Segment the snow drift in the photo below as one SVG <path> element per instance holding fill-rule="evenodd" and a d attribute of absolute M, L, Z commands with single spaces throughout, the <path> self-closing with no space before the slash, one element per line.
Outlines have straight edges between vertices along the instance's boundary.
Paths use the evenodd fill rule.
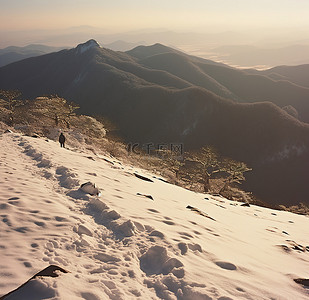
<path fill-rule="evenodd" d="M 33 138 L 14 133 L 2 133 L 0 137 L 0 295 L 5 295 L 27 281 L 21 289 L 9 295 L 3 299 L 126 299 L 273 299 L 309 299 L 306 284 L 309 274 L 309 218 L 305 216 L 253 206 L 248 207 L 218 196 L 195 193 L 167 183 L 147 172 L 117 161 L 109 163 L 110 159 L 88 152 L 60 148 L 56 141 Z M 32 276 L 50 265 L 58 266 L 69 273 L 58 273 L 58 277 Z M 92 196 L 79 190 L 81 184 L 88 181 L 96 183 L 102 193 L 98 196 Z"/>

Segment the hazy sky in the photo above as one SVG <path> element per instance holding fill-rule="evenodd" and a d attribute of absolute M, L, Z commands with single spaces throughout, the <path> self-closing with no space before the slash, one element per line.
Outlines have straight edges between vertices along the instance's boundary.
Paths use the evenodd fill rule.
<path fill-rule="evenodd" d="M 186 0 L 86 0 L 0 0 L 0 30 L 38 29 L 64 28 L 85 25 L 100 27 L 113 31 L 119 31 L 148 28 L 161 28 L 187 30 L 228 29 L 259 27 L 296 27 L 309 26 L 309 0 Z"/>

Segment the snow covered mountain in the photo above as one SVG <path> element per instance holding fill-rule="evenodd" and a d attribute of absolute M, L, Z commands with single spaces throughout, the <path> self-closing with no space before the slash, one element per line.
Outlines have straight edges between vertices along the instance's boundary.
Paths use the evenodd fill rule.
<path fill-rule="evenodd" d="M 100 48 L 100 45 L 94 40 L 92 39 L 86 42 L 87 43 L 79 44 L 76 48 L 76 54 L 82 54 L 87 51 L 94 48 Z"/>
<path fill-rule="evenodd" d="M 72 147 L 62 149 L 55 141 L 24 136 L 16 133 L 0 133 L 0 219 L 0 295 L 4 295 L 26 282 L 21 288 L 1 299 L 9 300 L 16 299 L 85 299 L 89 300 L 114 299 L 185 299 L 189 300 L 210 299 L 230 300 L 247 299 L 308 299 L 309 294 L 305 279 L 309 278 L 309 217 L 253 206 L 245 206 L 218 196 L 195 193 L 170 184 L 152 174 L 106 156 Z M 80 185 L 90 180 L 101 190 L 99 196 L 92 196 L 80 190 Z M 32 276 L 50 265 L 59 266 L 59 271 L 54 267 Z"/>

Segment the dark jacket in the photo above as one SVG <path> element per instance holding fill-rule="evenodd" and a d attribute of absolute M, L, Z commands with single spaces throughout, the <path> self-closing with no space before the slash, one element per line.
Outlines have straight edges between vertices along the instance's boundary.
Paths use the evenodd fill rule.
<path fill-rule="evenodd" d="M 60 143 L 64 143 L 65 141 L 65 137 L 62 132 L 59 137 L 59 141 Z"/>

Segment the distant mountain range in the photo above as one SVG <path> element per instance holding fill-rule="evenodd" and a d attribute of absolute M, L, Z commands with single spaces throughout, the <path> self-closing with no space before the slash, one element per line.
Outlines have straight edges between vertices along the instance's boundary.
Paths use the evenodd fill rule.
<path fill-rule="evenodd" d="M 309 64 L 302 64 L 304 65 L 292 66 L 280 66 L 272 68 L 267 70 L 262 71 L 250 70 L 246 70 L 249 72 L 253 74 L 258 74 L 265 75 L 275 80 L 289 81 L 290 82 L 303 87 L 309 88 L 309 76 L 308 78 L 309 70 Z"/>
<path fill-rule="evenodd" d="M 195 149 L 208 144 L 216 146 L 221 153 L 238 160 L 244 161 L 255 170 L 249 174 L 246 186 L 264 200 L 276 204 L 280 203 L 293 204 L 303 201 L 308 203 L 309 195 L 307 186 L 309 175 L 309 125 L 288 114 L 286 107 L 294 109 L 302 121 L 309 122 L 309 89 L 292 70 L 261 72 L 253 70 L 240 70 L 208 60 L 188 55 L 174 49 L 158 44 L 150 46 L 140 46 L 126 52 L 116 52 L 99 46 L 96 41 L 92 40 L 71 49 L 27 59 L 0 68 L 0 89 L 19 89 L 25 97 L 34 97 L 46 94 L 57 94 L 81 104 L 83 114 L 100 114 L 109 118 L 117 125 L 122 135 L 127 142 L 154 143 L 183 143 L 186 150 Z"/>
<path fill-rule="evenodd" d="M 24 47 L 19 47 L 13 46 L 7 47 L 3 49 L 0 49 L 0 67 L 7 65 L 11 63 L 25 59 L 31 57 L 39 56 L 45 54 L 58 51 L 64 49 L 64 47 L 54 47 L 36 44 L 32 44 Z"/>
<path fill-rule="evenodd" d="M 5 48 L 0 50 L 0 67 L 7 65 L 14 62 L 22 60 L 28 58 L 42 55 L 58 51 L 69 48 L 71 47 L 55 47 L 37 44 L 32 44 L 23 47 L 11 46 Z M 132 43 L 119 40 L 111 43 L 106 44 L 102 44 L 103 47 L 116 51 L 126 51 L 134 48 L 140 45 L 144 45 L 146 42 Z"/>
<path fill-rule="evenodd" d="M 7 65 L 14 62 L 22 60 L 28 58 L 42 55 L 59 51 L 70 47 L 55 47 L 37 44 L 32 44 L 23 47 L 11 46 L 5 48 L 0 50 L 0 67 Z M 102 44 L 103 47 L 116 51 L 126 51 L 134 48 L 140 45 L 144 45 L 146 42 L 131 43 L 120 40 L 110 43 L 106 44 Z"/>

